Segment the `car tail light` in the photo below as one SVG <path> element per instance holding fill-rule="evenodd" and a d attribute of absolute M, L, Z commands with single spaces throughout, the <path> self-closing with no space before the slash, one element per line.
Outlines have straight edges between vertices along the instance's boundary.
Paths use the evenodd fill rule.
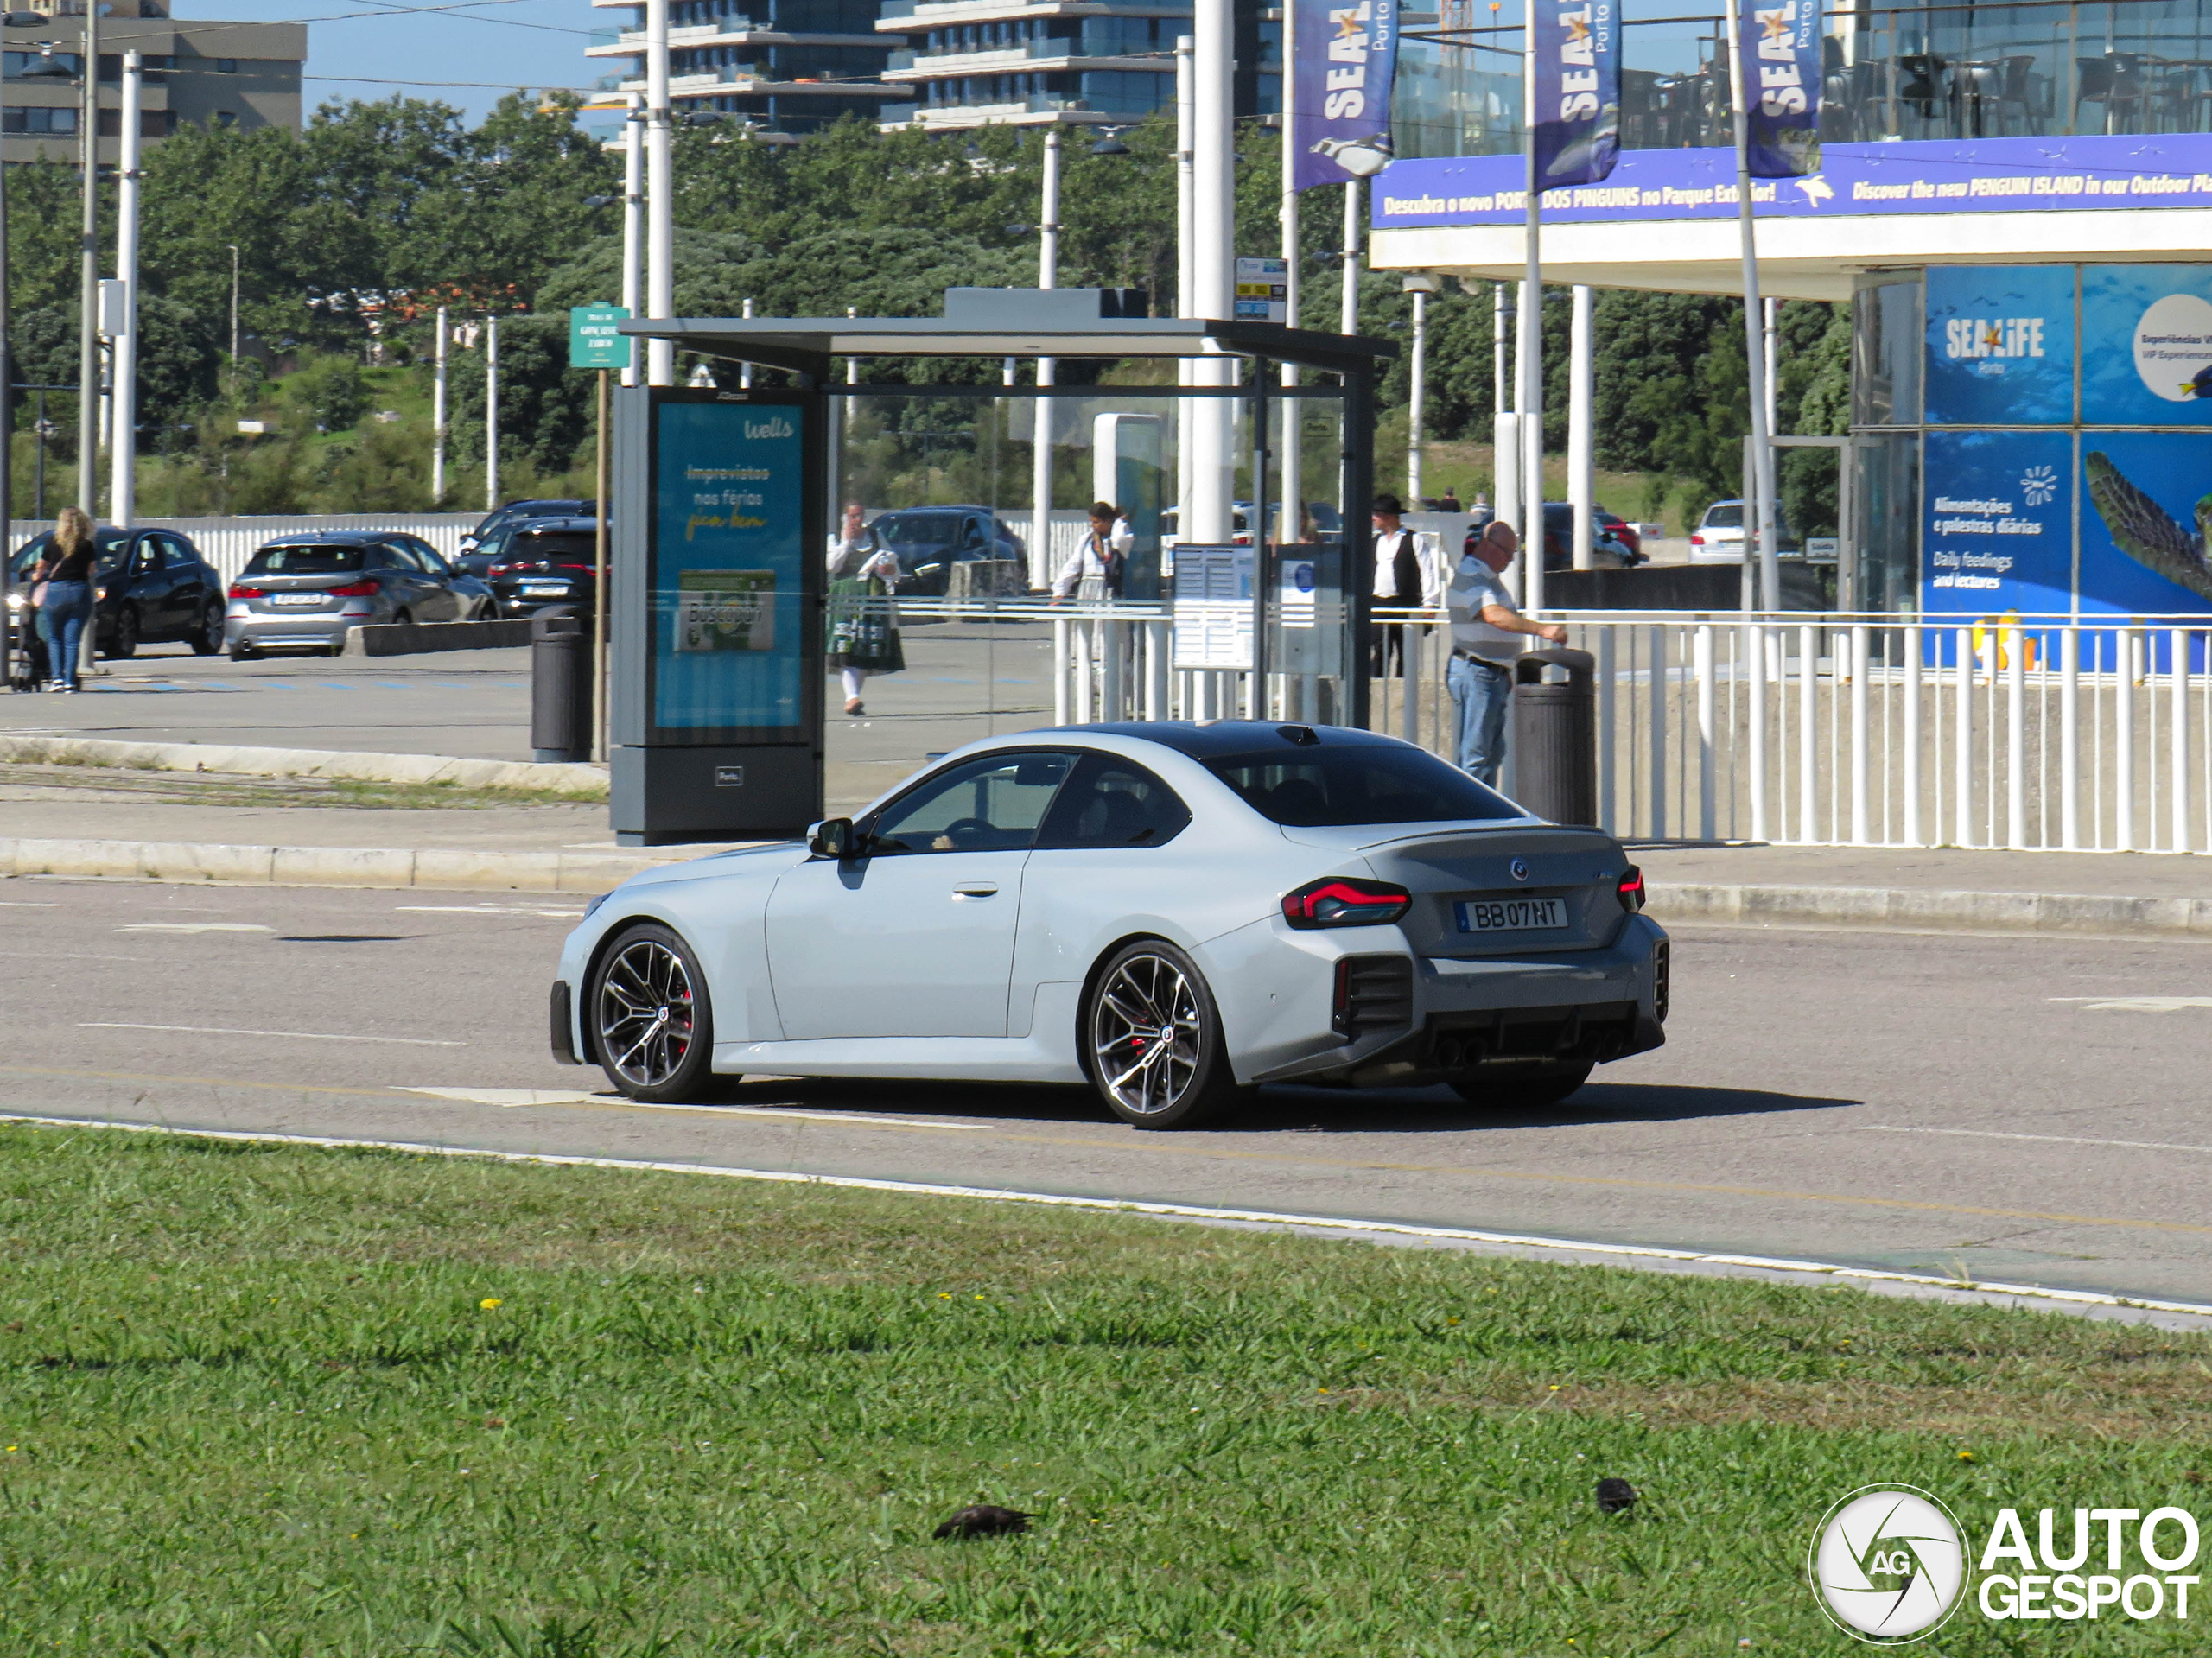
<path fill-rule="evenodd" d="M 1347 878 L 1327 878 L 1308 884 L 1285 895 L 1281 901 L 1283 916 L 1292 927 L 1302 930 L 1384 924 L 1397 922 L 1410 907 L 1411 895 L 1405 888 L 1388 883 Z"/>
<path fill-rule="evenodd" d="M 240 582 L 232 584 L 228 591 L 228 597 L 236 600 L 246 600 L 264 597 L 268 590 Z"/>
<path fill-rule="evenodd" d="M 1349 1040 L 1370 1032 L 1403 1028 L 1412 1020 L 1412 962 L 1405 956 L 1344 957 L 1336 963 L 1332 1003 L 1332 1029 Z"/>
<path fill-rule="evenodd" d="M 1618 879 L 1617 891 L 1619 900 L 1624 909 L 1632 912 L 1643 910 L 1647 896 L 1644 880 L 1639 867 L 1630 865 Z"/>
<path fill-rule="evenodd" d="M 326 590 L 330 596 L 347 598 L 372 597 L 380 592 L 380 583 L 372 579 L 365 579 L 362 581 Z"/>
<path fill-rule="evenodd" d="M 1693 534 L 1689 538 L 1689 544 L 1693 547 L 1702 547 L 1705 543 L 1705 539 L 1701 535 Z"/>
<path fill-rule="evenodd" d="M 495 576 L 512 575 L 534 567 L 526 562 L 515 561 L 498 561 L 488 566 L 487 574 Z"/>

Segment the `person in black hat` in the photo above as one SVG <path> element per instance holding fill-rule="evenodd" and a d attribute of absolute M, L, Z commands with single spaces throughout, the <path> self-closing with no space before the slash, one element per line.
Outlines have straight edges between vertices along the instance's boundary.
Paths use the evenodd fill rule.
<path fill-rule="evenodd" d="M 1397 496 L 1383 492 L 1374 498 L 1372 511 L 1374 574 L 1370 606 L 1376 610 L 1416 610 L 1433 607 L 1442 588 L 1440 557 L 1432 538 L 1402 524 L 1402 504 Z M 1402 676 L 1405 640 L 1410 621 L 1370 622 L 1370 672 L 1376 677 L 1387 677 L 1389 659 L 1395 658 L 1397 671 Z"/>

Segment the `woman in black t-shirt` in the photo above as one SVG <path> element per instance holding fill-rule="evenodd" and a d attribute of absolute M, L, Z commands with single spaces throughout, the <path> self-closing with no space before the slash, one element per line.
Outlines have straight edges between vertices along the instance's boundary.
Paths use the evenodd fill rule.
<path fill-rule="evenodd" d="M 48 690 L 71 694 L 79 689 L 78 667 L 80 647 L 90 649 L 86 637 L 92 624 L 94 600 L 93 575 L 97 549 L 92 522 L 82 510 L 73 506 L 62 510 L 50 543 L 30 580 L 47 583 L 38 623 L 48 650 Z"/>

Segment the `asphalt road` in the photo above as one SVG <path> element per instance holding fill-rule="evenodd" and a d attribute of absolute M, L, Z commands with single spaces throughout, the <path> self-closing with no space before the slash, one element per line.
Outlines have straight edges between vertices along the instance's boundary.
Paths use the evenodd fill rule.
<path fill-rule="evenodd" d="M 596 1074 L 554 1064 L 544 1050 L 544 985 L 576 904 L 519 895 L 181 887 L 29 878 L 0 880 L 0 1110 L 708 1164 L 1238 1207 L 1739 1252 L 2212 1303 L 2212 1132 L 2202 1063 L 2212 1010 L 2212 951 L 2201 945 L 1816 931 L 1680 931 L 1669 1046 L 1608 1068 L 1567 1107 L 1530 1116 L 1482 1114 L 1440 1090 L 1360 1096 L 1274 1089 L 1231 1127 L 1179 1135 L 1129 1130 L 1071 1089 L 779 1082 L 748 1084 L 736 1106 L 651 1109 L 575 1095 L 602 1086 Z"/>

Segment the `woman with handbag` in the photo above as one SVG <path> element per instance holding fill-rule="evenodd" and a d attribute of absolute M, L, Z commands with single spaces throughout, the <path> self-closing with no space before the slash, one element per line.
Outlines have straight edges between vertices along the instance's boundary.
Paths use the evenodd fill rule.
<path fill-rule="evenodd" d="M 92 581 L 98 547 L 91 518 L 80 509 L 73 506 L 63 509 L 47 550 L 31 574 L 33 600 L 37 605 L 41 635 L 46 644 L 48 661 L 48 689 L 66 695 L 79 691 L 79 657 L 91 646 L 86 636 L 93 621 L 95 594 Z"/>
<path fill-rule="evenodd" d="M 880 543 L 873 530 L 864 524 L 862 508 L 856 503 L 846 505 L 840 531 L 830 538 L 827 569 L 830 580 L 826 648 L 829 665 L 840 670 L 848 717 L 864 713 L 861 688 L 868 673 L 898 672 L 905 667 L 893 595 L 900 569 L 895 555 Z"/>

